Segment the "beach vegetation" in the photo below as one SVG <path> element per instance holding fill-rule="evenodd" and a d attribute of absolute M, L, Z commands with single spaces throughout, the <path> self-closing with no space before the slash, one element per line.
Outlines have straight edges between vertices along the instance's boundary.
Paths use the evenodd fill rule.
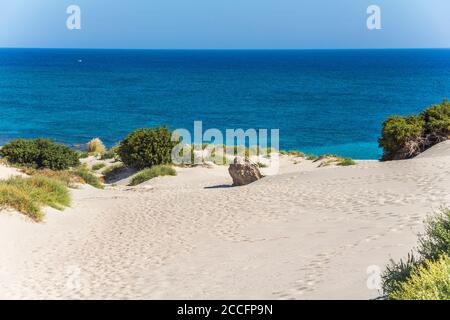
<path fill-rule="evenodd" d="M 316 155 L 306 155 L 306 160 L 312 161 L 316 161 L 319 157 Z"/>
<path fill-rule="evenodd" d="M 303 152 L 297 151 L 289 151 L 285 152 L 285 155 L 296 157 L 305 157 L 305 154 Z"/>
<path fill-rule="evenodd" d="M 439 299 L 443 297 L 449 297 L 449 288 L 450 270 L 449 266 L 450 248 L 450 209 L 442 209 L 439 213 L 431 217 L 426 220 L 424 233 L 419 236 L 419 243 L 416 254 L 410 253 L 407 259 L 398 262 L 392 261 L 387 267 L 382 277 L 383 281 L 382 285 L 383 291 L 387 298 L 392 299 Z"/>
<path fill-rule="evenodd" d="M 343 157 L 333 154 L 325 154 L 317 157 L 313 157 L 310 159 L 314 162 L 318 162 L 321 161 L 321 162 L 318 167 L 326 167 L 331 165 L 344 166 L 350 166 L 358 164 L 352 159 L 348 157 Z"/>
<path fill-rule="evenodd" d="M 404 117 L 396 115 L 390 117 L 383 123 L 382 134 L 378 144 L 383 148 L 384 152 L 382 160 L 389 160 L 410 158 L 418 154 L 422 151 L 425 142 L 422 138 L 424 135 L 424 120 L 419 116 L 412 116 Z"/>
<path fill-rule="evenodd" d="M 114 146 L 114 147 L 107 150 L 102 154 L 101 155 L 100 160 L 109 160 L 113 159 L 115 160 L 119 160 L 118 151 L 119 146 Z"/>
<path fill-rule="evenodd" d="M 450 137 L 450 102 L 446 98 L 442 104 L 433 105 L 424 111 L 421 116 L 422 116 L 425 122 L 425 130 L 426 134 L 436 137 Z"/>
<path fill-rule="evenodd" d="M 76 151 L 79 159 L 85 159 L 89 157 L 90 156 L 88 152 L 84 151 L 80 151 L 78 150 Z"/>
<path fill-rule="evenodd" d="M 158 127 L 156 128 L 144 128 L 136 130 L 129 134 L 120 144 L 118 150 L 118 154 L 125 165 L 135 169 L 140 169 L 149 168 L 156 165 L 167 164 L 171 163 L 171 155 L 172 149 L 179 143 L 175 141 L 172 141 L 169 129 L 165 127 Z"/>
<path fill-rule="evenodd" d="M 42 176 L 34 176 L 30 177 L 13 177 L 7 180 L 0 181 L 0 207 L 5 207 L 14 209 L 28 216 L 36 221 L 42 221 L 44 217 L 42 207 L 47 206 L 54 208 L 58 210 L 62 210 L 70 205 L 71 200 L 69 190 L 65 184 L 54 179 Z"/>
<path fill-rule="evenodd" d="M 86 150 L 87 152 L 93 154 L 91 153 L 98 154 L 102 154 L 106 152 L 106 148 L 103 143 L 99 138 L 94 138 L 86 144 Z"/>
<path fill-rule="evenodd" d="M 106 176 L 112 175 L 116 175 L 121 172 L 124 168 L 124 164 L 122 163 L 118 163 L 111 165 L 105 168 L 102 172 L 103 175 Z"/>
<path fill-rule="evenodd" d="M 104 187 L 100 178 L 95 175 L 85 166 L 80 166 L 73 171 L 73 174 L 81 178 L 85 183 L 90 185 L 98 189 L 103 189 Z"/>
<path fill-rule="evenodd" d="M 352 159 L 347 157 L 346 158 L 342 158 L 338 157 L 336 165 L 339 166 L 350 166 L 358 164 Z"/>
<path fill-rule="evenodd" d="M 24 167 L 19 170 L 29 176 L 41 176 L 53 179 L 58 181 L 62 183 L 67 187 L 74 188 L 78 184 L 85 184 L 84 180 L 78 176 L 74 174 L 72 170 L 61 170 L 57 171 L 48 169 L 36 169 L 29 167 Z"/>
<path fill-rule="evenodd" d="M 412 271 L 408 278 L 403 282 L 391 293 L 390 298 L 393 300 L 450 300 L 450 256 L 444 255 L 435 260 L 426 260 L 420 265 Z"/>
<path fill-rule="evenodd" d="M 450 209 L 443 209 L 436 214 L 430 217 L 426 220 L 424 233 L 420 236 L 419 240 L 418 253 L 425 259 L 429 259 L 434 260 L 443 254 L 450 255 Z"/>
<path fill-rule="evenodd" d="M 413 158 L 430 147 L 449 138 L 450 136 L 450 103 L 447 99 L 440 104 L 433 105 L 418 115 L 406 116 L 393 115 L 384 121 L 382 129 L 381 136 L 378 141 L 381 148 L 383 148 L 384 152 L 381 160 L 397 160 Z"/>
<path fill-rule="evenodd" d="M 98 164 L 94 164 L 92 167 L 92 170 L 95 171 L 97 171 L 105 167 L 107 165 L 104 163 L 96 163 Z"/>
<path fill-rule="evenodd" d="M 176 176 L 176 171 L 173 167 L 166 165 L 157 165 L 159 166 L 154 166 L 151 168 L 146 169 L 136 174 L 132 179 L 130 186 L 135 186 L 147 181 L 156 177 L 163 176 Z"/>
<path fill-rule="evenodd" d="M 78 154 L 70 148 L 64 145 L 58 144 L 48 139 L 16 139 L 3 146 L 0 152 L 0 156 L 6 158 L 9 163 L 20 166 L 28 166 L 34 168 L 46 168 L 54 170 L 64 170 L 69 168 L 78 166 L 80 164 Z"/>
<path fill-rule="evenodd" d="M 122 175 L 126 174 L 126 173 L 129 169 L 122 163 L 116 163 L 114 164 L 109 166 L 102 170 L 101 173 L 103 176 L 106 183 L 116 182 L 114 181 L 120 180 L 121 176 Z"/>

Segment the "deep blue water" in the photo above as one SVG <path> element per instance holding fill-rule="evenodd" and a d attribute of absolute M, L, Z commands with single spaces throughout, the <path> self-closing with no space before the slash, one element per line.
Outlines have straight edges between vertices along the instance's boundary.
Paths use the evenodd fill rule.
<path fill-rule="evenodd" d="M 314 154 L 335 153 L 361 159 L 373 159 L 381 156 L 377 144 L 382 121 L 391 114 L 412 114 L 450 95 L 450 50 L 350 50 L 248 51 L 82 50 L 60 50 L 0 49 L 0 144 L 17 137 L 49 137 L 67 144 L 84 143 L 97 135 L 110 146 L 121 140 L 127 133 L 139 127 L 167 125 L 171 128 L 192 128 L 194 120 L 202 120 L 205 128 L 280 128 L 281 149 L 295 149 Z"/>

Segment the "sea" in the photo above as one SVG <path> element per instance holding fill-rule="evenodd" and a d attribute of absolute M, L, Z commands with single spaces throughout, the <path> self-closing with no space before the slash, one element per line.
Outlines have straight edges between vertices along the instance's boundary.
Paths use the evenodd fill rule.
<path fill-rule="evenodd" d="M 310 154 L 332 153 L 357 159 L 377 159 L 383 154 L 377 143 L 384 119 L 393 114 L 407 115 L 417 113 L 432 104 L 437 103 L 450 96 L 450 49 L 354 50 L 103 50 L 59 49 L 0 49 L 0 145 L 16 138 L 46 137 L 71 146 L 82 145 L 94 137 L 100 137 L 108 147 L 115 145 L 134 129 L 164 125 L 173 130 L 181 128 L 193 130 L 194 121 L 202 121 L 203 129 L 216 128 L 224 132 L 228 129 L 279 129 L 280 149 L 301 151 Z"/>

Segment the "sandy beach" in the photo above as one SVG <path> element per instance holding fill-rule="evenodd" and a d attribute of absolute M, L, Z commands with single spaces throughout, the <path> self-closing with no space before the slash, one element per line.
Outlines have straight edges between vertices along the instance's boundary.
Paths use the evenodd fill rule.
<path fill-rule="evenodd" d="M 15 212 L 3 210 L 0 215 L 0 297 L 6 299 L 221 299 L 371 299 L 380 296 L 378 291 L 366 285 L 374 265 L 382 270 L 390 259 L 401 259 L 414 247 L 425 217 L 450 202 L 450 142 L 444 142 L 425 152 L 415 159 L 389 162 L 359 161 L 356 166 L 342 167 L 331 166 L 318 168 L 318 163 L 290 156 L 281 156 L 281 173 L 243 187 L 230 187 L 231 181 L 226 166 L 179 168 L 177 177 L 159 177 L 137 187 L 128 187 L 125 180 L 102 191 L 86 185 L 72 191 L 73 205 L 62 212 L 46 208 L 46 221 L 38 224 Z M 1 180 L 17 172 L 13 169 L 0 166 Z"/>

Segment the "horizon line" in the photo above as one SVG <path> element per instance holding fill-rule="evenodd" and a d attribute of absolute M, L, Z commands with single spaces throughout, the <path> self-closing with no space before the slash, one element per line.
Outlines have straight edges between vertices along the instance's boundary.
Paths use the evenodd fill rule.
<path fill-rule="evenodd" d="M 320 51 L 318 50 L 327 51 L 334 51 L 357 50 L 449 50 L 450 47 L 387 47 L 371 48 L 367 47 L 341 48 L 125 48 L 103 47 L 63 47 L 16 47 L 12 46 L 0 47 L 0 50 L 7 49 L 37 50 L 114 50 L 157 51 Z"/>

